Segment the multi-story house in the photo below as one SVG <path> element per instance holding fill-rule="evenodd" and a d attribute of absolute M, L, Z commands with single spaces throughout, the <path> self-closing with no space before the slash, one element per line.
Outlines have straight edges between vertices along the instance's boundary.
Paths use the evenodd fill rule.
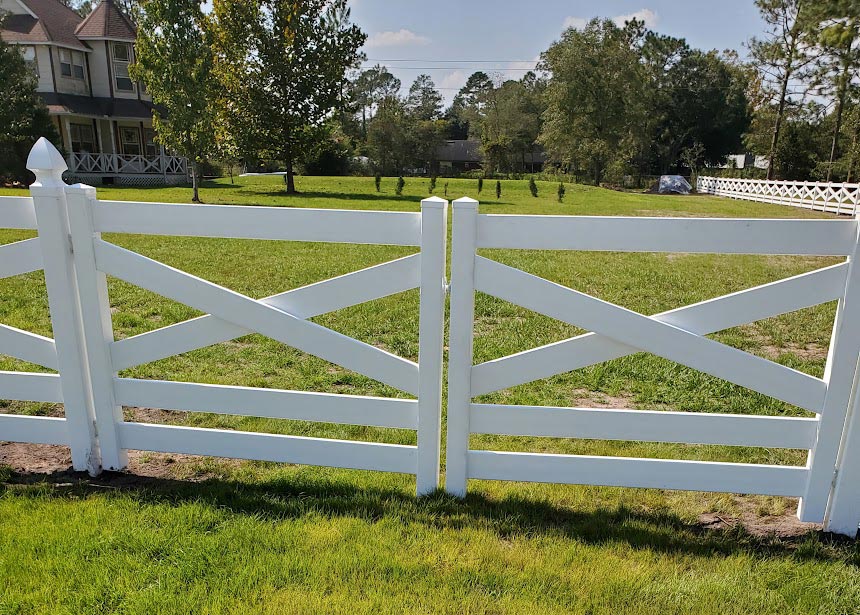
<path fill-rule="evenodd" d="M 67 154 L 70 178 L 88 183 L 147 185 L 161 183 L 175 184 L 187 180 L 186 159 L 168 155 L 156 141 L 152 123 L 153 104 L 144 87 L 129 77 L 129 65 L 134 59 L 135 26 L 112 0 L 102 0 L 85 19 L 58 0 L 0 0 L 0 12 L 6 15 L 0 34 L 10 44 L 17 45 L 37 76 L 39 94 L 44 99 L 62 140 L 61 147 Z"/>

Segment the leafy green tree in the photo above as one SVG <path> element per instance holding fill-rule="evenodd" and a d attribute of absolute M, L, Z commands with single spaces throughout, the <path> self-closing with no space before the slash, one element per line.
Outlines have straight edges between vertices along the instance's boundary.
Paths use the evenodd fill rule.
<path fill-rule="evenodd" d="M 756 4 L 768 28 L 763 39 L 752 38 L 749 45 L 753 63 L 762 75 L 769 101 L 775 107 L 768 157 L 767 179 L 772 179 L 774 174 L 776 153 L 787 106 L 791 102 L 789 88 L 793 81 L 805 78 L 807 69 L 816 56 L 815 45 L 811 44 L 807 23 L 810 16 L 810 8 L 813 3 L 809 0 L 756 0 Z"/>
<path fill-rule="evenodd" d="M 396 184 L 396 188 L 395 191 L 397 196 L 401 196 L 406 183 L 403 177 L 399 176 Z"/>
<path fill-rule="evenodd" d="M 448 120 L 457 133 L 451 137 L 464 139 L 470 136 L 480 136 L 480 119 L 487 95 L 493 88 L 493 83 L 489 76 L 483 71 L 478 71 L 470 75 L 465 84 L 454 98 L 451 106 L 446 114 Z"/>
<path fill-rule="evenodd" d="M 609 166 L 629 159 L 635 149 L 637 132 L 647 117 L 646 98 L 646 80 L 638 49 L 642 34 L 637 27 L 620 28 L 610 21 L 594 19 L 581 30 L 570 28 L 542 56 L 541 67 L 553 75 L 546 89 L 547 108 L 540 138 L 551 160 L 569 167 L 587 167 L 595 183 L 599 184 Z"/>
<path fill-rule="evenodd" d="M 381 101 L 396 96 L 401 89 L 401 81 L 391 74 L 385 66 L 377 65 L 358 74 L 357 78 L 351 83 L 351 88 L 354 98 L 361 108 L 362 135 L 366 140 L 367 134 L 367 123 L 373 116 L 374 110 Z"/>
<path fill-rule="evenodd" d="M 425 121 L 430 121 L 438 119 L 441 113 L 442 105 L 442 98 L 430 76 L 425 74 L 421 74 L 415 80 L 411 86 L 406 101 L 406 109 L 412 116 L 418 120 Z"/>
<path fill-rule="evenodd" d="M 537 185 L 533 176 L 529 178 L 529 182 L 528 184 L 530 192 L 532 197 L 538 197 L 538 189 Z"/>
<path fill-rule="evenodd" d="M 477 188 L 478 194 L 481 194 L 483 187 L 484 180 L 483 176 L 478 178 L 478 183 Z"/>
<path fill-rule="evenodd" d="M 376 192 L 380 192 L 381 186 L 381 182 L 382 178 L 380 174 L 376 173 L 374 177 L 375 188 Z"/>
<path fill-rule="evenodd" d="M 219 79 L 237 120 L 232 124 L 256 142 L 262 154 L 285 162 L 287 193 L 295 193 L 294 166 L 314 145 L 327 120 L 342 101 L 342 90 L 347 70 L 354 65 L 366 36 L 357 26 L 350 24 L 350 12 L 344 0 L 213 0 Z"/>
<path fill-rule="evenodd" d="M 368 125 L 367 146 L 368 153 L 381 173 L 388 175 L 401 175 L 414 156 L 410 132 L 411 124 L 402 100 L 394 95 L 380 101 L 375 117 Z"/>
<path fill-rule="evenodd" d="M 835 103 L 830 155 L 826 173 L 826 182 L 831 180 L 834 164 L 839 156 L 840 139 L 844 111 L 858 87 L 857 81 L 860 76 L 860 4 L 855 0 L 829 0 L 814 3 L 809 7 L 810 18 L 807 24 L 809 34 L 817 39 L 822 51 L 816 59 L 815 72 L 815 84 L 819 89 L 819 93 L 831 97 Z"/>
<path fill-rule="evenodd" d="M 216 150 L 216 100 L 219 90 L 214 73 L 214 60 L 208 21 L 202 10 L 200 0 L 147 0 L 138 13 L 139 24 L 136 45 L 136 60 L 130 71 L 132 77 L 144 83 L 155 104 L 153 122 L 159 142 L 189 159 L 192 165 L 193 201 L 199 202 L 199 164 Z"/>
<path fill-rule="evenodd" d="M 47 108 L 41 98 L 36 92 L 36 78 L 16 46 L 11 46 L 0 38 L 0 84 L 2 84 L 2 96 L 0 96 L 0 179 L 6 178 L 25 183 L 27 179 L 26 160 L 30 149 L 39 138 L 44 136 L 56 144 L 60 143 L 59 137 L 49 116 Z M 4 21 L 0 18 L 0 29 Z"/>
<path fill-rule="evenodd" d="M 564 182 L 560 182 L 558 186 L 557 193 L 558 202 L 561 203 L 563 202 L 566 193 L 566 189 L 563 183 Z"/>

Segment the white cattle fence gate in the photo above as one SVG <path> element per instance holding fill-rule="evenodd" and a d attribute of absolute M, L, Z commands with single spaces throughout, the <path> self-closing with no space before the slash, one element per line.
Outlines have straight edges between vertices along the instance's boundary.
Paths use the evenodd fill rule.
<path fill-rule="evenodd" d="M 837 479 L 845 488 L 844 503 L 830 497 L 860 351 L 860 269 L 857 265 L 858 229 L 857 220 L 708 219 L 498 215 L 479 214 L 474 199 L 461 199 L 453 203 L 448 388 L 446 490 L 463 496 L 469 478 L 744 493 L 802 497 L 798 515 L 805 521 L 827 522 L 829 528 L 854 534 L 859 520 L 857 469 L 852 469 L 852 483 Z M 848 262 L 648 317 L 476 254 L 478 249 L 501 249 L 844 256 Z M 478 404 L 472 398 L 639 352 L 648 352 L 816 413 L 812 418 Z M 809 450 L 808 463 L 802 467 L 751 464 L 470 450 L 469 434 L 483 434 L 770 447 Z M 825 376 L 817 378 L 709 339 L 707 334 L 835 300 L 839 302 Z M 583 335 L 473 366 L 474 292 L 482 292 L 591 332 Z"/>
<path fill-rule="evenodd" d="M 857 264 L 859 228 L 857 219 L 815 220 L 648 218 L 479 214 L 474 199 L 454 201 L 450 297 L 446 490 L 462 497 L 471 478 L 800 496 L 799 518 L 854 535 L 860 521 L 860 425 L 856 379 L 860 342 L 860 268 Z M 37 230 L 38 237 L 0 246 L 0 278 L 44 269 L 54 340 L 0 324 L 0 353 L 49 369 L 54 373 L 0 372 L 0 399 L 64 403 L 65 418 L 0 415 L 0 440 L 69 445 L 76 470 L 124 469 L 128 450 L 159 451 L 415 474 L 417 494 L 429 493 L 439 486 L 447 223 L 447 202 L 436 197 L 422 201 L 420 213 L 138 203 L 99 200 L 93 187 L 63 184 L 64 160 L 47 140 L 39 140 L 27 163 L 36 175 L 30 198 L 0 197 L 0 228 Z M 480 256 L 478 249 L 505 249 L 834 256 L 847 259 L 836 265 L 656 315 L 643 315 Z M 810 411 L 810 418 L 652 411 L 474 404 L 478 396 L 639 352 L 648 352 Z M 417 254 L 257 300 L 106 241 L 101 233 L 412 246 L 421 249 Z M 412 398 L 385 398 L 118 377 L 124 369 L 244 336 L 253 331 L 394 387 Z M 471 450 L 470 434 L 646 441 L 804 449 L 809 452 L 805 466 L 792 466 Z M 825 371 L 821 379 L 714 341 L 710 333 L 832 301 L 839 302 Z M 417 446 L 409 446 L 124 421 L 122 406 L 143 407 L 411 429 L 417 432 Z M 474 296 L 477 290 L 592 332 L 473 366 Z M 419 291 L 419 355 L 416 363 L 309 321 L 316 316 L 418 287 Z M 203 316 L 118 341 L 114 338 L 106 274 L 202 311 Z"/>
<path fill-rule="evenodd" d="M 697 180 L 697 191 L 704 194 L 711 194 L 736 199 L 790 206 L 838 214 L 855 215 L 860 204 L 860 184 L 797 181 L 763 180 L 699 176 Z"/>
<path fill-rule="evenodd" d="M 76 470 L 122 469 L 127 465 L 127 449 L 242 458 L 416 474 L 418 494 L 437 489 L 439 473 L 447 201 L 433 197 L 422 202 L 421 213 L 185 205 L 100 201 L 91 186 L 67 186 L 60 180 L 66 164 L 53 146 L 43 138 L 34 148 L 27 165 L 36 175 L 31 197 L 0 201 L 0 227 L 37 229 L 40 237 L 0 247 L 0 278 L 44 268 L 56 342 L 6 326 L 0 327 L 0 352 L 58 370 L 60 375 L 0 373 L 0 398 L 65 403 L 66 419 L 0 415 L 0 439 L 70 445 Z M 416 246 L 418 254 L 258 300 L 253 299 L 103 240 L 102 232 L 156 235 Z M 116 374 L 130 367 L 244 336 L 253 331 L 399 389 L 416 399 L 385 398 L 124 378 Z M 122 405 L 410 429 L 417 431 L 417 446 L 313 438 L 130 422 L 123 420 Z M 419 287 L 419 359 L 416 363 L 311 322 L 308 318 Z M 115 342 L 105 273 L 204 312 L 204 316 Z"/>

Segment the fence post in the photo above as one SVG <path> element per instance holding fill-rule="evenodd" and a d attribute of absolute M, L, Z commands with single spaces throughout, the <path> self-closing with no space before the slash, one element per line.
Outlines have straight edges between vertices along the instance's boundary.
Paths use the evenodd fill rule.
<path fill-rule="evenodd" d="M 82 336 L 92 389 L 93 409 L 98 435 L 102 464 L 105 469 L 120 470 L 127 466 L 127 452 L 121 448 L 117 428 L 123 420 L 122 409 L 114 400 L 114 379 L 116 375 L 112 367 L 109 345 L 114 339 L 106 277 L 104 273 L 97 271 L 93 241 L 101 236 L 94 229 L 92 215 L 96 200 L 96 189 L 82 184 L 65 187 L 72 244 L 75 256 L 75 276 L 81 310 Z"/>
<path fill-rule="evenodd" d="M 65 414 L 74 469 L 96 475 L 101 471 L 101 465 L 92 410 L 89 377 L 87 370 L 80 323 L 80 307 L 78 303 L 66 202 L 62 174 L 68 167 L 59 151 L 45 138 L 41 138 L 32 148 L 27 161 L 27 168 L 35 174 L 36 180 L 29 189 L 33 198 L 42 253 L 51 320 L 56 347 Z"/>
<path fill-rule="evenodd" d="M 800 521 L 820 523 L 824 522 L 835 477 L 837 460 L 853 389 L 860 351 L 860 321 L 855 316 L 860 308 L 860 232 L 854 250 L 848 261 L 849 266 L 844 296 L 838 306 L 828 356 L 824 379 L 828 384 L 823 408 L 819 418 L 819 426 L 815 447 L 810 453 L 807 464 L 809 471 L 807 487 L 798 510 Z M 860 219 L 855 219 L 860 226 Z"/>
<path fill-rule="evenodd" d="M 852 538 L 856 537 L 860 523 L 860 416 L 860 397 L 855 376 L 854 392 L 840 451 L 837 459 L 835 479 L 829 505 L 825 517 L 824 526 L 825 530 L 846 535 Z"/>
<path fill-rule="evenodd" d="M 468 453 L 470 429 L 471 375 L 473 360 L 474 280 L 478 202 L 470 198 L 461 198 L 453 202 L 453 216 L 450 302 L 447 422 L 446 492 L 461 497 L 465 496 L 468 476 Z"/>
<path fill-rule="evenodd" d="M 447 212 L 448 202 L 438 197 L 432 197 L 421 201 L 420 315 L 419 320 L 419 368 L 420 372 L 418 402 L 418 410 L 416 491 L 418 496 L 434 492 L 439 486 L 439 474 L 440 468 L 443 355 L 447 229 Z"/>

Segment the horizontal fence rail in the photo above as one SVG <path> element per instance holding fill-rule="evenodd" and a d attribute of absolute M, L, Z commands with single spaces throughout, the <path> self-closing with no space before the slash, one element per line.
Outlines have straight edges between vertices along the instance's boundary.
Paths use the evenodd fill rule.
<path fill-rule="evenodd" d="M 860 323 L 850 315 L 860 308 L 860 268 L 855 266 L 860 228 L 856 220 L 771 220 L 489 215 L 479 214 L 476 200 L 462 199 L 454 202 L 449 340 L 447 461 L 446 490 L 455 495 L 465 495 L 468 479 L 503 480 L 729 492 L 800 497 L 799 517 L 806 521 L 823 522 L 836 531 L 855 533 L 860 517 L 834 513 L 830 497 L 860 354 Z M 822 255 L 847 257 L 843 263 L 659 314 L 644 315 L 476 254 L 483 248 L 596 251 Z M 806 418 L 614 409 L 563 408 L 474 403 L 474 397 L 644 351 L 813 412 L 815 418 Z M 798 449 L 808 450 L 808 464 L 795 467 L 753 464 L 546 454 L 472 449 L 469 444 L 471 434 L 640 441 Z M 712 340 L 707 334 L 836 300 L 839 302 L 825 378 L 818 378 Z M 592 332 L 480 364 L 472 364 L 476 291 Z"/>
<path fill-rule="evenodd" d="M 791 206 L 837 214 L 856 215 L 860 198 L 860 184 L 813 182 L 743 179 L 701 176 L 697 180 L 697 192 L 751 201 Z"/>

